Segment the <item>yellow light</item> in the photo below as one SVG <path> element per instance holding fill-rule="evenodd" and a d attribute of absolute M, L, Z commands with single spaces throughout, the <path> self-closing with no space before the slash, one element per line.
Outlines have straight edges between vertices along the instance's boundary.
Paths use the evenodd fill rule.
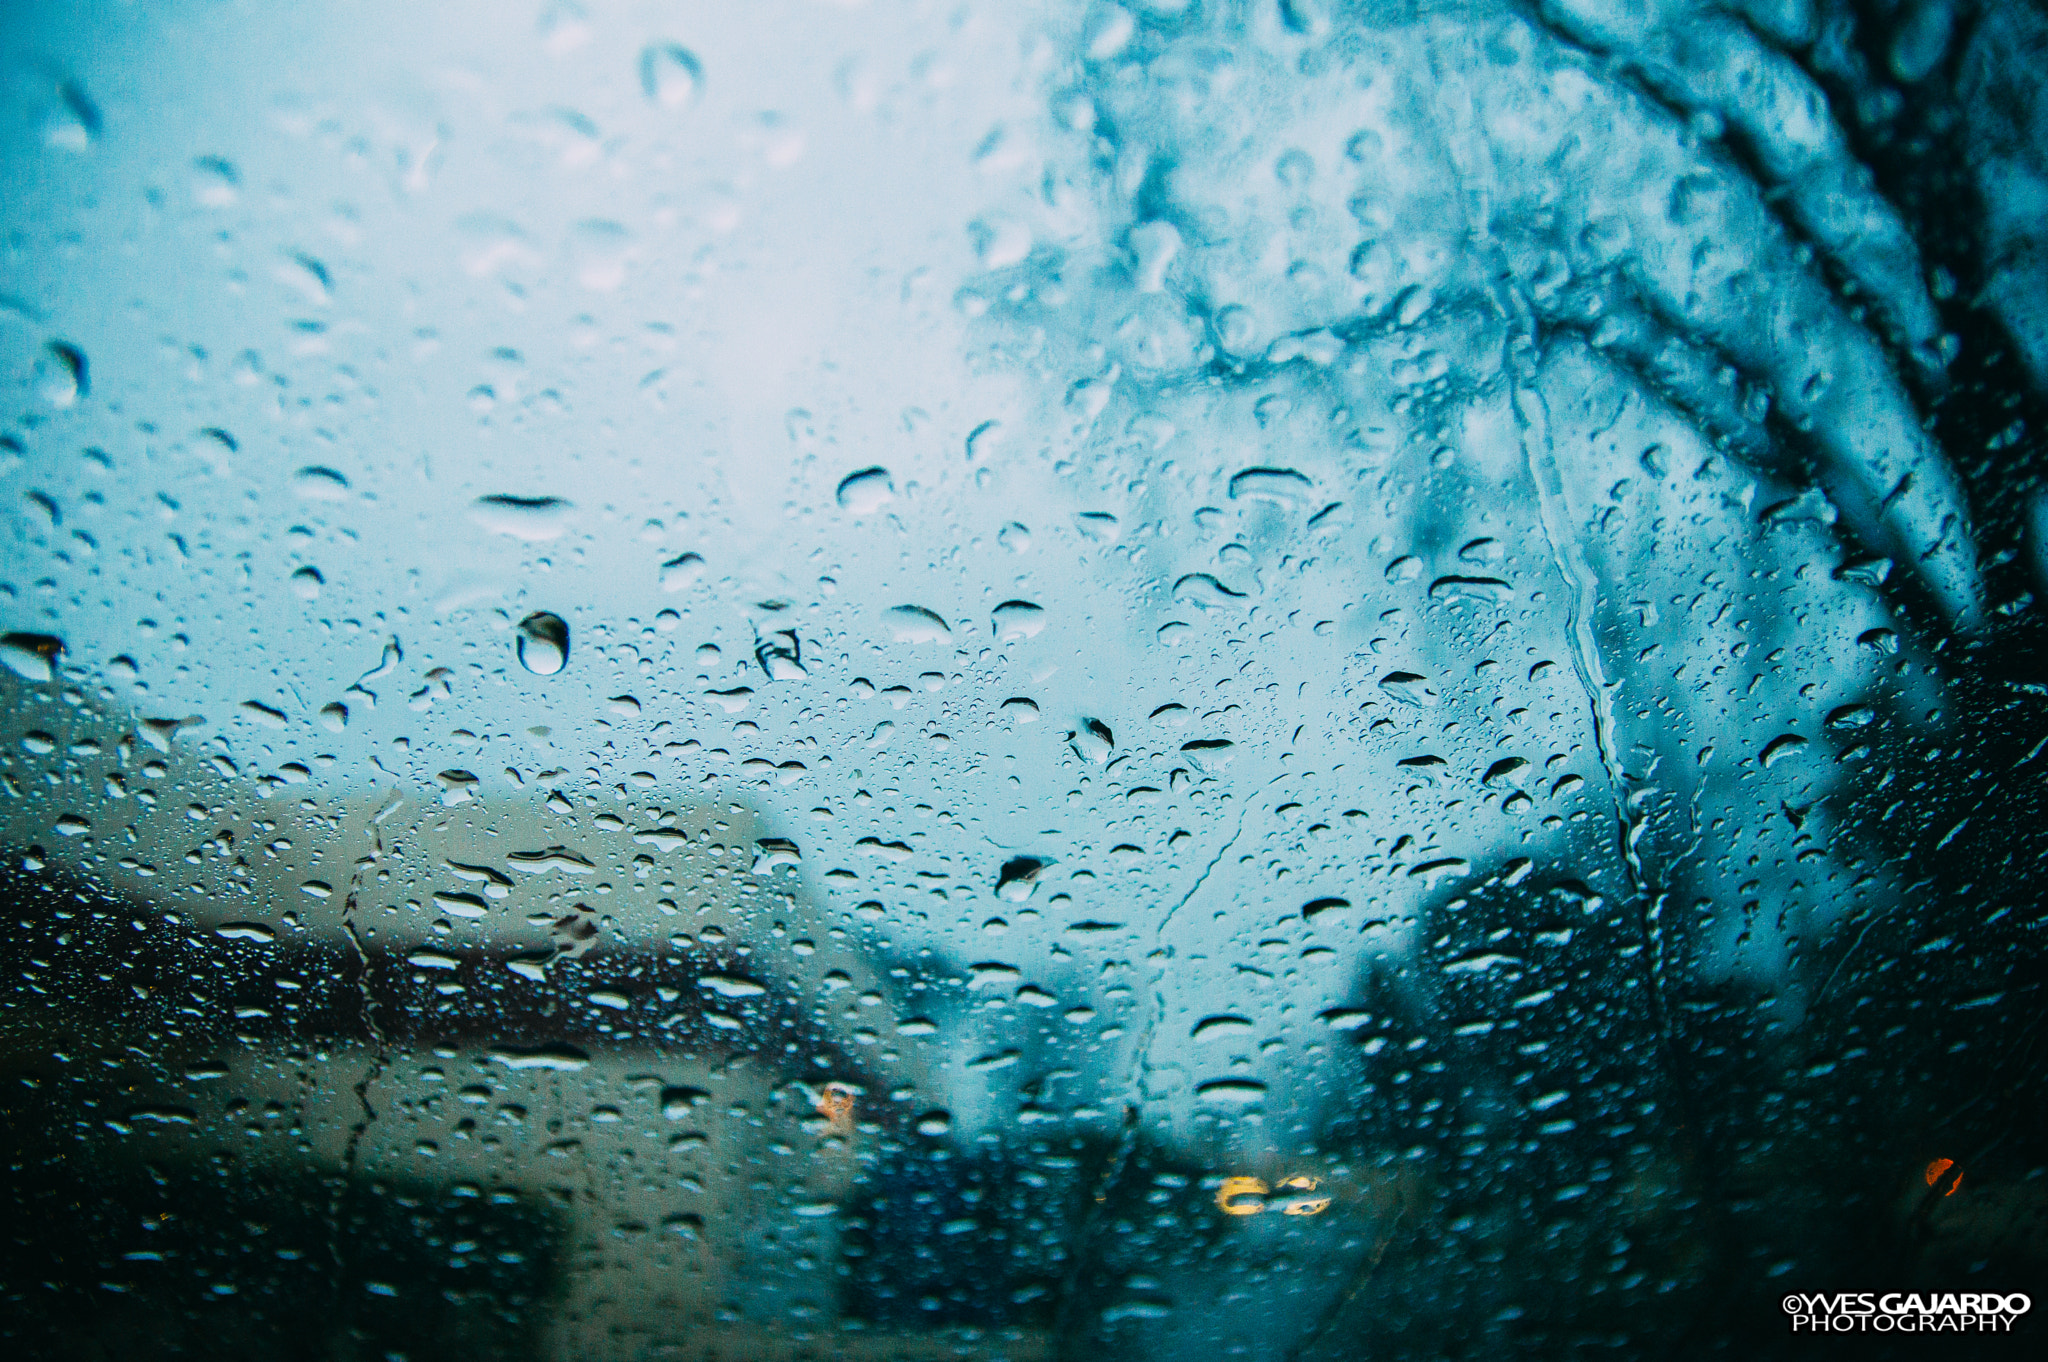
<path fill-rule="evenodd" d="M 1327 1195 L 1317 1196 L 1298 1194 L 1312 1193 L 1319 1187 L 1319 1179 L 1306 1175 L 1293 1175 L 1279 1183 L 1280 1190 L 1299 1193 L 1288 1198 L 1281 1206 L 1283 1214 L 1294 1216 L 1313 1216 L 1321 1213 L 1330 1206 L 1332 1198 Z"/>
<path fill-rule="evenodd" d="M 1269 1188 L 1262 1180 L 1254 1177 L 1235 1176 L 1224 1179 L 1216 1194 L 1216 1204 L 1226 1215 L 1239 1216 L 1256 1215 L 1266 1208 L 1264 1198 Z"/>

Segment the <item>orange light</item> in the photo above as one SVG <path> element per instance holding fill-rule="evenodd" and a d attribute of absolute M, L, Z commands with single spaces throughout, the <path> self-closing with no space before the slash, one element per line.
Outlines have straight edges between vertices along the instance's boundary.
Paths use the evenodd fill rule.
<path fill-rule="evenodd" d="M 1954 1161 L 1946 1158 L 1937 1158 L 1928 1164 L 1924 1174 L 1925 1183 L 1931 1187 L 1936 1186 L 1939 1181 L 1954 1165 Z M 1953 1195 L 1960 1186 L 1962 1174 L 1958 1170 L 1952 1183 L 1943 1195 Z"/>
<path fill-rule="evenodd" d="M 843 1085 L 834 1083 L 827 1086 L 816 1100 L 816 1109 L 829 1120 L 834 1129 L 843 1133 L 852 1131 L 855 1100 L 853 1092 Z"/>

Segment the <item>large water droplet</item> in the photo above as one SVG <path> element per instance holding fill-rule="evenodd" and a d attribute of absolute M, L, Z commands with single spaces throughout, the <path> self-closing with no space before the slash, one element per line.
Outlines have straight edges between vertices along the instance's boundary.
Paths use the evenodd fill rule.
<path fill-rule="evenodd" d="M 559 673 L 566 664 L 569 647 L 569 630 L 565 622 L 556 614 L 544 611 L 531 614 L 519 623 L 516 647 L 519 662 L 531 673 L 545 676 Z"/>
<path fill-rule="evenodd" d="M 945 621 L 934 612 L 915 605 L 901 605 L 885 612 L 885 618 L 890 627 L 893 638 L 898 642 L 921 643 L 933 642 L 950 643 L 952 635 Z"/>
<path fill-rule="evenodd" d="M 771 681 L 792 681 L 802 679 L 808 674 L 801 661 L 799 638 L 793 631 L 777 631 L 761 638 L 756 647 L 756 659 Z"/>
<path fill-rule="evenodd" d="M 1042 607 L 1030 602 L 1015 600 L 1000 604 L 993 612 L 993 628 L 998 641 L 1003 642 L 1034 637 L 1045 628 L 1046 613 Z"/>
<path fill-rule="evenodd" d="M 1092 764 L 1101 765 L 1107 762 L 1114 747 L 1113 734 L 1107 725 L 1096 719 L 1085 719 L 1081 727 L 1068 734 L 1069 742 L 1076 754 Z"/>
<path fill-rule="evenodd" d="M 1468 601 L 1497 606 L 1506 604 L 1514 598 L 1514 590 L 1510 583 L 1496 578 L 1461 576 L 1444 576 L 1435 580 L 1430 587 L 1429 595 L 1432 600 L 1445 602 Z"/>
<path fill-rule="evenodd" d="M 532 1047 L 501 1045 L 492 1047 L 488 1052 L 488 1058 L 512 1070 L 549 1070 L 575 1073 L 588 1067 L 590 1058 L 585 1052 L 565 1044 L 548 1044 Z"/>
<path fill-rule="evenodd" d="M 1247 1018 L 1233 1014 L 1218 1014 L 1205 1017 L 1191 1029 L 1191 1038 L 1199 1042 L 1212 1042 L 1250 1034 L 1254 1031 L 1254 1024 Z"/>
<path fill-rule="evenodd" d="M 1264 1082 L 1247 1079 L 1221 1079 L 1200 1083 L 1195 1090 L 1198 1100 L 1218 1106 L 1233 1107 L 1247 1107 L 1263 1101 L 1267 1090 Z"/>
<path fill-rule="evenodd" d="M 1075 528 L 1082 538 L 1099 543 L 1115 543 L 1121 538 L 1121 527 L 1116 516 L 1106 512 L 1084 512 L 1073 515 Z"/>
<path fill-rule="evenodd" d="M 845 477 L 838 486 L 836 494 L 838 505 L 859 515 L 870 514 L 895 498 L 895 491 L 891 477 L 886 469 L 877 466 L 858 471 Z"/>
<path fill-rule="evenodd" d="M 1300 472 L 1285 468 L 1256 467 L 1241 471 L 1230 479 L 1228 493 L 1233 500 L 1264 500 L 1292 508 L 1309 498 L 1312 490 L 1311 480 Z"/>
<path fill-rule="evenodd" d="M 1771 766 L 1780 761 L 1800 754 L 1807 744 L 1805 738 L 1789 733 L 1776 737 L 1763 748 L 1760 759 L 1766 767 Z"/>
<path fill-rule="evenodd" d="M 1530 765 L 1526 760 L 1510 757 L 1495 761 L 1487 769 L 1482 778 L 1483 784 L 1494 788 L 1509 787 L 1520 788 L 1528 778 Z"/>
<path fill-rule="evenodd" d="M 676 109 L 687 107 L 695 101 L 703 81 L 703 70 L 700 60 L 687 49 L 672 43 L 656 43 L 643 48 L 639 62 L 640 81 L 645 96 L 663 108 Z"/>
<path fill-rule="evenodd" d="M 998 878 L 996 893 L 998 898 L 1009 902 L 1021 902 L 1031 897 L 1036 888 L 1037 878 L 1047 863 L 1038 857 L 1023 856 L 1010 859 L 1002 866 Z"/>
<path fill-rule="evenodd" d="M 1192 604 L 1204 610 L 1218 610 L 1233 607 L 1244 600 L 1244 594 L 1227 588 L 1213 575 L 1206 573 L 1192 573 L 1183 576 L 1175 582 L 1173 591 L 1174 599 Z"/>
<path fill-rule="evenodd" d="M 1306 903 L 1301 910 L 1303 919 L 1311 923 L 1343 923 L 1349 921 L 1354 907 L 1350 900 L 1340 897 L 1322 897 Z"/>
<path fill-rule="evenodd" d="M 238 170 L 231 162 L 216 156 L 202 156 L 193 162 L 192 185 L 195 200 L 203 206 L 213 208 L 230 208 L 238 201 L 241 178 Z"/>
<path fill-rule="evenodd" d="M 528 542 L 546 542 L 557 538 L 566 532 L 573 505 L 568 501 L 554 497 L 524 497 L 500 494 L 481 497 L 471 506 L 470 517 L 473 522 L 488 530 Z"/>
<path fill-rule="evenodd" d="M 662 1106 L 664 1118 L 671 1120 L 681 1120 L 686 1118 L 694 1108 L 710 1100 L 712 1094 L 701 1088 L 677 1085 L 664 1088 L 662 1095 Z"/>
<path fill-rule="evenodd" d="M 0 637 L 0 664 L 24 679 L 36 682 L 47 682 L 54 679 L 56 664 L 65 651 L 63 642 L 54 636 L 34 633 L 13 632 Z"/>
<path fill-rule="evenodd" d="M 35 365 L 34 382 L 37 394 L 52 407 L 62 409 L 70 407 L 89 394 L 89 365 L 83 351 L 68 343 L 57 341 L 45 346 Z"/>
<path fill-rule="evenodd" d="M 343 474 L 334 469 L 320 466 L 307 466 L 294 473 L 293 486 L 294 494 L 307 501 L 337 502 L 347 500 L 349 492 L 349 482 Z"/>
<path fill-rule="evenodd" d="M 1379 683 L 1382 689 L 1395 699 L 1407 704 L 1419 707 L 1433 706 L 1437 702 L 1438 692 L 1425 676 L 1405 671 L 1393 671 L 1383 677 Z"/>
<path fill-rule="evenodd" d="M 738 998 L 762 996 L 768 991 L 760 983 L 742 977 L 716 974 L 706 974 L 699 977 L 698 986 L 727 998 Z"/>
<path fill-rule="evenodd" d="M 659 584 L 662 591 L 670 593 L 686 590 L 701 578 L 706 566 L 705 561 L 698 553 L 686 552 L 662 564 L 659 573 Z"/>
<path fill-rule="evenodd" d="M 58 101 L 44 121 L 44 142 L 52 147 L 74 152 L 87 152 L 96 144 L 103 127 L 103 119 L 99 109 L 82 87 L 72 80 L 63 80 L 58 87 Z"/>

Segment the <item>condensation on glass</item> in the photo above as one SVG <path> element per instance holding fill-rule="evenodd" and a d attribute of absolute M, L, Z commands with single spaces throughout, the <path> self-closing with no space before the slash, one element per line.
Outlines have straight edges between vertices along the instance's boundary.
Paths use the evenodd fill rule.
<path fill-rule="evenodd" d="M 4 932 L 0 1077 L 8 1162 L 0 1334 L 12 1356 L 1326 1358 L 1796 1352 L 1781 1301 L 1795 1291 L 2017 1292 L 2048 1281 L 2040 883 L 2048 852 L 2041 384 L 2048 381 L 2048 20 L 2024 0 L 1551 0 L 1543 5 L 1176 0 L 1011 5 L 924 0 L 299 6 L 193 3 L 10 6 L 4 38 L 0 624 Z"/>

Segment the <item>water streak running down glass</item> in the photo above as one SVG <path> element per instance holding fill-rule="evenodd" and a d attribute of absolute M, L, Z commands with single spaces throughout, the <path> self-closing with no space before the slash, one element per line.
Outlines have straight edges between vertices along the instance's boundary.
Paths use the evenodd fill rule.
<path fill-rule="evenodd" d="M 0 1126 L 7 1148 L 0 1343 L 12 1357 L 1058 1359 L 1814 1356 L 1780 1301 L 1813 1292 L 2048 1292 L 2043 933 L 2048 855 L 2048 237 L 2048 16 L 2031 0 L 1659 0 L 1364 4 L 1330 0 L 805 0 L 324 6 L 68 0 L 0 15 L 0 665 Z"/>

